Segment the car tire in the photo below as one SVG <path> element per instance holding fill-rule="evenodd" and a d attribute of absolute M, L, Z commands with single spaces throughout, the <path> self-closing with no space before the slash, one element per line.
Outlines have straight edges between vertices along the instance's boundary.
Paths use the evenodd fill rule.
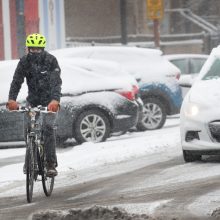
<path fill-rule="evenodd" d="M 75 124 L 75 138 L 78 143 L 89 142 L 102 142 L 106 140 L 110 135 L 111 127 L 110 129 L 110 124 L 109 120 L 104 113 L 97 109 L 90 109 L 92 110 L 87 110 L 83 112 L 78 116 L 76 121 Z"/>
<path fill-rule="evenodd" d="M 164 105 L 158 98 L 152 97 L 147 98 L 143 99 L 144 106 L 143 107 L 143 114 L 142 119 L 138 122 L 137 127 L 138 130 L 140 131 L 151 130 L 160 129 L 164 124 L 166 120 L 166 110 Z"/>
<path fill-rule="evenodd" d="M 202 156 L 200 155 L 194 155 L 190 152 L 192 151 L 187 150 L 183 150 L 183 157 L 185 162 L 189 162 L 200 161 Z"/>

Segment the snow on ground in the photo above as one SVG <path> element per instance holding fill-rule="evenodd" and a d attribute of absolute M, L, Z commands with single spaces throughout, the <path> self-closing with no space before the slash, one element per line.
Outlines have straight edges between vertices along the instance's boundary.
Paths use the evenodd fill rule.
<path fill-rule="evenodd" d="M 159 208 L 165 204 L 166 204 L 172 200 L 160 200 L 158 201 L 157 201 L 149 203 L 140 203 L 122 204 L 116 204 L 113 206 L 107 206 L 110 208 L 117 207 L 122 209 L 129 213 L 140 214 L 147 213 L 149 215 L 153 215 L 155 210 Z"/>
<path fill-rule="evenodd" d="M 163 152 L 172 151 L 180 153 L 180 147 L 176 148 L 178 142 L 179 146 L 180 137 L 179 130 L 179 118 L 169 119 L 163 130 L 158 130 L 152 131 L 128 133 L 124 135 L 110 138 L 106 142 L 100 143 L 86 143 L 64 149 L 58 149 L 57 156 L 59 165 L 58 170 L 59 174 L 56 180 L 56 187 L 61 187 L 65 185 L 70 185 L 84 181 L 83 177 L 86 170 L 94 168 L 95 172 L 98 172 L 96 167 L 101 167 L 97 169 L 101 172 L 100 168 L 112 164 L 116 164 L 121 162 L 128 161 L 133 158 L 137 158 L 145 155 Z M 25 176 L 22 171 L 23 169 L 23 162 L 21 163 L 0 167 L 0 177 L 1 175 L 0 184 L 0 197 L 18 194 L 25 194 L 25 183 L 24 185 Z M 16 156 L 24 156 L 25 152 L 24 147 L 19 149 L 0 149 L 0 159 L 13 157 Z M 20 181 L 20 184 L 15 188 L 6 190 L 7 185 L 13 184 L 13 181 Z M 115 169 L 105 174 L 107 175 L 113 175 L 119 171 Z M 149 164 L 156 163 L 155 159 L 147 161 Z M 39 189 L 35 186 L 35 190 L 41 190 L 41 186 L 39 184 Z M 132 168 L 128 166 L 125 166 L 125 170 Z M 94 177 L 91 173 L 91 178 L 95 178 Z M 162 160 L 162 158 L 158 158 L 158 160 Z M 4 185 L 4 190 L 1 189 Z"/>
<path fill-rule="evenodd" d="M 11 157 L 19 156 L 24 155 L 25 151 L 25 148 L 20 149 L 18 148 L 14 148 L 12 149 L 0 150 L 0 159 Z M 5 143 L 0 143 L 0 149 L 1 147 L 1 146 L 5 146 Z M 7 145 L 11 144 L 12 143 L 8 143 Z M 14 142 L 13 145 L 14 146 L 15 146 Z M 24 144 L 24 142 L 21 143 Z"/>
<path fill-rule="evenodd" d="M 195 202 L 189 205 L 189 209 L 190 209 L 192 213 L 199 213 L 204 216 L 207 215 L 205 216 L 209 215 L 210 216 L 215 209 L 219 209 L 220 199 L 220 190 L 216 190 L 214 191 L 213 191 L 204 195 L 203 195 L 197 199 L 196 200 Z"/>
<path fill-rule="evenodd" d="M 179 117 L 168 119 L 163 129 L 143 132 L 131 132 L 121 136 L 109 138 L 106 142 L 94 144 L 95 143 L 85 143 L 81 145 L 73 146 L 63 149 L 58 149 L 57 153 L 59 165 L 58 170 L 59 174 L 56 180 L 56 188 L 73 185 L 94 179 L 119 174 L 123 172 L 134 170 L 146 165 L 155 164 L 159 162 L 166 161 L 178 156 L 181 158 L 182 152 L 180 144 Z M 161 180 L 156 176 L 153 175 L 151 179 L 144 181 L 136 187 L 125 189 L 124 193 L 131 191 L 142 192 L 140 188 L 166 184 L 174 184 L 208 176 L 214 176 L 219 175 L 219 163 L 192 163 L 186 164 L 182 163 L 173 167 L 165 169 L 162 174 L 163 178 Z M 20 195 L 25 195 L 25 176 L 22 172 L 23 162 L 15 164 L 0 167 L 0 197 Z M 187 207 L 193 212 L 206 214 L 209 213 L 219 206 L 219 191 L 202 196 Z M 129 204 L 125 205 L 121 204 L 115 204 L 125 210 L 129 210 L 133 213 L 140 213 L 144 210 L 149 214 L 162 205 L 170 202 L 170 200 L 159 200 L 151 203 Z M 22 148 L 14 149 L 0 149 L 0 160 L 8 158 L 13 158 L 16 156 L 24 157 L 25 148 Z M 41 183 L 39 182 L 35 184 L 34 193 L 39 193 L 43 195 Z M 103 189 L 96 189 L 77 196 L 82 197 L 98 193 Z M 148 156 L 148 162 L 142 160 L 143 156 Z M 78 197 L 70 197 L 66 200 L 74 200 Z M 205 168 L 206 172 L 202 173 Z M 181 177 L 178 173 L 182 173 Z M 135 159 L 133 163 L 130 162 Z"/>

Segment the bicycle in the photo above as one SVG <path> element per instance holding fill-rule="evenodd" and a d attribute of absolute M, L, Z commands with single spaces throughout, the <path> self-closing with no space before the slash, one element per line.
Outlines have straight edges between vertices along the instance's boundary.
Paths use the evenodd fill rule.
<path fill-rule="evenodd" d="M 48 111 L 46 107 L 39 106 L 34 108 L 28 107 L 20 107 L 18 111 L 22 113 L 27 113 L 30 120 L 29 125 L 27 129 L 26 140 L 27 145 L 26 150 L 25 164 L 26 166 L 26 194 L 28 203 L 31 203 L 32 201 L 34 182 L 37 181 L 42 181 L 43 191 L 48 198 L 52 193 L 53 190 L 55 177 L 53 176 L 47 176 L 47 172 L 46 167 L 47 164 L 46 159 L 46 154 L 44 146 L 44 138 L 42 128 L 43 114 L 53 113 Z M 41 176 L 41 180 L 38 179 L 38 176 Z"/>

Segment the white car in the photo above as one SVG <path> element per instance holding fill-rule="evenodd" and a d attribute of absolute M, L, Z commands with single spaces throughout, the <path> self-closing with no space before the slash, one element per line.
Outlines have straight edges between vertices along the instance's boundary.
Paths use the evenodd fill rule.
<path fill-rule="evenodd" d="M 51 52 L 57 57 L 74 58 L 78 57 L 89 59 L 97 59 L 117 62 L 127 71 L 138 80 L 140 96 L 144 104 L 144 112 L 137 125 L 138 130 L 150 130 L 162 128 L 166 120 L 166 116 L 169 115 L 179 114 L 182 101 L 182 96 L 181 89 L 178 83 L 178 79 L 180 74 L 180 70 L 166 59 L 162 55 L 162 51 L 154 49 L 133 47 L 111 46 L 100 46 L 94 47 L 69 48 L 57 50 Z"/>
<path fill-rule="evenodd" d="M 189 92 L 187 94 L 184 100 L 181 108 L 180 119 L 181 143 L 182 147 L 184 160 L 187 162 L 191 162 L 193 161 L 200 160 L 202 155 L 220 154 L 220 47 L 218 47 L 213 49 L 208 59 L 202 68 L 197 78 Z"/>

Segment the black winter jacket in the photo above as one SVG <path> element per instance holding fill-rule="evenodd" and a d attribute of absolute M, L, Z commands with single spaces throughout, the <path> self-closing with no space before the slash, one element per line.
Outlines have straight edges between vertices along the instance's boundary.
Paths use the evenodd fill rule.
<path fill-rule="evenodd" d="M 27 100 L 33 107 L 38 105 L 47 106 L 51 100 L 55 100 L 60 101 L 62 80 L 61 81 L 60 75 L 61 71 L 56 58 L 52 55 L 45 51 L 41 52 L 43 53 L 37 54 L 33 54 L 29 53 L 21 58 L 18 64 L 14 74 L 9 93 L 9 99 L 16 100 L 22 84 L 25 77 L 28 87 L 28 93 Z"/>

